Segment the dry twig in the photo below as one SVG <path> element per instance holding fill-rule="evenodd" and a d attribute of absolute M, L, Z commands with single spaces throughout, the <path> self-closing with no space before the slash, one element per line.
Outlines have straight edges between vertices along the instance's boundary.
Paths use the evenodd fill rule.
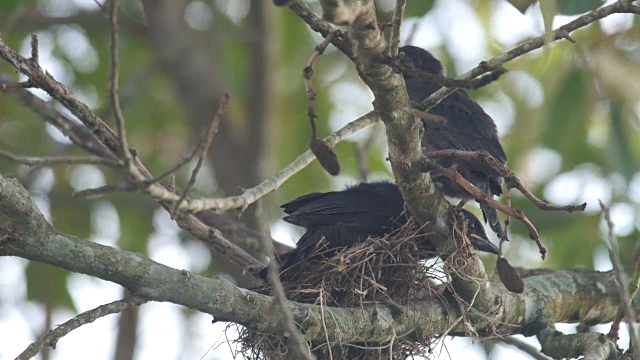
<path fill-rule="evenodd" d="M 33 343 L 28 346 L 21 354 L 16 357 L 16 360 L 25 360 L 30 359 L 35 356 L 47 346 L 55 349 L 56 344 L 58 340 L 79 327 L 92 322 L 104 316 L 125 311 L 133 307 L 142 305 L 148 301 L 135 297 L 129 297 L 124 299 L 115 301 L 108 304 L 102 305 L 94 309 L 82 313 L 69 320 L 53 329 L 50 330 Z"/>
<path fill-rule="evenodd" d="M 16 154 L 0 149 L 0 157 L 3 157 L 13 162 L 24 165 L 31 166 L 49 166 L 57 164 L 85 164 L 102 165 L 115 168 L 120 167 L 121 164 L 113 160 L 95 156 L 56 156 L 36 157 L 20 155 Z"/>
<path fill-rule="evenodd" d="M 225 93 L 221 100 L 215 115 L 210 124 L 205 138 L 201 141 L 198 152 L 199 154 L 197 164 L 193 170 L 188 183 L 183 193 L 180 198 L 175 204 L 171 214 L 172 219 L 175 216 L 180 207 L 180 205 L 184 200 L 195 183 L 199 170 L 200 170 L 215 136 L 217 135 L 222 118 L 226 111 L 229 99 L 229 94 Z"/>
<path fill-rule="evenodd" d="M 520 220 L 529 230 L 529 236 L 537 245 L 543 260 L 546 255 L 546 248 L 541 244 L 537 230 L 521 209 L 517 209 L 511 208 L 495 200 L 476 187 L 463 177 L 461 174 L 454 170 L 446 168 L 425 157 L 420 160 L 418 167 L 424 172 L 435 171 L 440 174 L 455 182 L 462 187 L 478 201 L 486 204 L 502 212 Z"/>
<path fill-rule="evenodd" d="M 109 98 L 116 122 L 117 137 L 119 141 L 119 151 L 123 160 L 127 167 L 130 166 L 131 156 L 128 145 L 126 132 L 125 119 L 120 105 L 119 92 L 119 38 L 118 33 L 119 29 L 118 22 L 118 0 L 113 0 L 108 3 L 109 9 L 108 17 L 110 21 L 109 25 L 110 35 L 110 55 L 111 69 L 109 77 Z"/>
<path fill-rule="evenodd" d="M 552 205 L 544 201 L 539 199 L 534 195 L 524 186 L 519 178 L 510 170 L 506 166 L 499 163 L 498 161 L 485 151 L 479 151 L 475 152 L 471 151 L 449 150 L 442 150 L 438 151 L 433 151 L 429 152 L 425 151 L 425 155 L 430 159 L 447 158 L 452 158 L 464 160 L 471 160 L 481 162 L 488 165 L 498 172 L 504 178 L 508 188 L 516 188 L 539 209 L 547 211 L 563 211 L 567 212 L 584 211 L 586 204 L 560 206 Z"/>
<path fill-rule="evenodd" d="M 635 312 L 632 306 L 632 300 L 638 290 L 638 284 L 637 269 L 632 283 L 633 291 L 629 293 L 629 280 L 625 273 L 620 260 L 618 243 L 613 231 L 614 225 L 610 217 L 609 209 L 601 201 L 599 202 L 607 228 L 607 239 L 609 254 L 618 282 L 621 301 L 615 318 L 612 324 L 608 337 L 615 341 L 618 339 L 618 332 L 620 323 L 624 317 L 628 324 L 628 328 L 630 340 L 630 349 L 633 354 L 635 360 L 640 359 L 640 344 L 636 334 L 634 323 L 635 323 Z"/>
<path fill-rule="evenodd" d="M 396 0 L 396 5 L 392 21 L 392 25 L 390 37 L 389 48 L 389 55 L 393 57 L 397 55 L 399 47 L 400 41 L 400 31 L 403 19 L 405 6 L 406 6 L 406 0 Z"/>

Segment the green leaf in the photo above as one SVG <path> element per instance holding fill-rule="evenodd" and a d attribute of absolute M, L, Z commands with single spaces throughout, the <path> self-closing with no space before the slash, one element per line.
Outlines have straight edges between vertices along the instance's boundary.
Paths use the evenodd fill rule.
<path fill-rule="evenodd" d="M 433 0 L 409 0 L 406 5 L 404 17 L 421 17 L 427 13 L 433 8 L 434 2 Z"/>
<path fill-rule="evenodd" d="M 592 10 L 597 8 L 605 2 L 601 0 L 563 0 L 558 2 L 557 3 L 557 9 L 559 14 L 566 15 L 572 15 L 581 14 Z"/>
<path fill-rule="evenodd" d="M 624 107 L 623 101 L 619 99 L 611 99 L 610 105 L 611 127 L 609 143 L 609 152 L 608 161 L 603 165 L 607 166 L 609 171 L 621 173 L 628 182 L 638 169 L 637 162 L 633 154 L 629 137 L 633 130 L 628 128 L 628 124 L 623 117 L 622 110 Z"/>
<path fill-rule="evenodd" d="M 141 0 L 129 0 L 125 1 L 120 1 L 120 8 L 123 14 L 127 17 L 136 22 L 143 24 L 147 24 L 144 12 L 144 6 Z"/>
<path fill-rule="evenodd" d="M 14 12 L 18 11 L 22 12 L 22 11 L 33 7 L 35 0 L 4 0 L 0 2 L 0 12 L 5 18 L 10 17 Z"/>
<path fill-rule="evenodd" d="M 534 4 L 538 0 L 507 0 L 509 3 L 522 13 L 524 14 L 529 7 Z"/>
<path fill-rule="evenodd" d="M 557 9 L 556 0 L 541 0 L 540 3 L 541 12 L 543 19 L 545 31 L 544 38 L 544 43 L 547 44 L 552 41 L 552 33 L 553 29 L 552 26 L 554 17 L 557 13 Z M 546 45 L 545 50 L 546 52 Z"/>
<path fill-rule="evenodd" d="M 56 267 L 35 262 L 30 262 L 26 268 L 27 288 L 27 299 L 47 304 L 62 307 L 76 311 L 76 310 L 66 286 L 69 273 Z"/>
<path fill-rule="evenodd" d="M 589 97 L 590 81 L 587 74 L 581 70 L 576 69 L 571 72 L 557 84 L 555 84 L 556 91 L 551 91 L 546 94 L 550 99 L 546 125 L 541 136 L 542 144 L 559 152 L 563 157 L 563 169 L 571 169 L 577 165 L 586 162 L 597 162 L 602 156 L 602 152 L 594 149 L 591 145 L 587 143 L 588 123 L 592 106 Z"/>

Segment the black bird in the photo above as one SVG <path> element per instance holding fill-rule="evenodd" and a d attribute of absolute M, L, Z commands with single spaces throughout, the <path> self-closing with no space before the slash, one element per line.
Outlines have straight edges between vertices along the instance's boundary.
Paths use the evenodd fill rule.
<path fill-rule="evenodd" d="M 381 237 L 394 231 L 406 224 L 408 220 L 404 210 L 404 202 L 396 185 L 388 182 L 377 182 L 373 183 L 362 183 L 341 191 L 335 191 L 324 193 L 313 193 L 298 198 L 281 206 L 289 216 L 283 217 L 285 221 L 305 228 L 306 231 L 299 240 L 296 248 L 280 257 L 280 268 L 282 272 L 301 261 L 306 261 L 313 257 L 314 249 L 324 237 L 327 250 L 352 246 L 371 237 Z M 476 250 L 497 254 L 499 248 L 488 240 L 481 222 L 470 212 L 462 210 L 467 223 L 467 236 Z M 263 270 L 260 275 L 264 279 L 266 274 Z"/>
<path fill-rule="evenodd" d="M 498 138 L 496 125 L 493 120 L 469 94 L 464 89 L 458 89 L 427 112 L 446 118 L 447 122 L 441 125 L 436 125 L 423 121 L 425 128 L 425 134 L 422 140 L 422 145 L 427 151 L 448 150 L 478 151 L 482 150 L 487 152 L 502 164 L 506 164 L 507 158 Z M 502 179 L 499 173 L 492 168 L 484 164 L 472 161 L 441 159 L 436 162 L 445 167 L 450 167 L 456 170 L 466 179 L 489 196 L 502 195 L 501 183 Z M 403 63 L 433 74 L 443 75 L 443 68 L 440 62 L 427 51 L 414 46 L 404 46 L 399 49 L 406 55 L 401 59 Z M 408 75 L 404 75 L 405 82 L 410 100 L 416 103 L 420 102 L 442 87 L 440 85 Z M 456 198 L 461 199 L 460 207 L 473 198 L 469 193 L 456 183 L 441 175 L 432 173 L 432 179 L 434 183 L 445 195 Z M 485 204 L 480 203 L 484 218 L 494 232 L 500 237 L 502 233 L 499 217 L 496 210 Z"/>

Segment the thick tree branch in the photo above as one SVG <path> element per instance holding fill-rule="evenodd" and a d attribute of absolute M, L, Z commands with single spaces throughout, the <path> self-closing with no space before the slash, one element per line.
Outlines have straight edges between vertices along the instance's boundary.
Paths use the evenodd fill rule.
<path fill-rule="evenodd" d="M 49 264 L 66 270 L 89 275 L 120 284 L 130 290 L 132 295 L 151 301 L 167 301 L 213 315 L 216 319 L 236 322 L 258 331 L 282 334 L 286 331 L 278 314 L 268 320 L 264 318 L 273 298 L 238 288 L 220 277 L 207 278 L 182 270 L 177 270 L 155 262 L 139 254 L 119 250 L 56 232 L 44 219 L 24 188 L 13 178 L 0 175 L 0 209 L 10 220 L 10 226 L 6 226 L 0 234 L 0 255 L 20 257 Z M 520 295 L 509 293 L 500 284 L 485 283 L 492 295 L 495 311 L 474 329 L 481 333 L 517 334 L 531 335 L 542 316 L 553 322 L 576 322 L 599 323 L 607 322 L 614 318 L 619 303 L 618 288 L 614 274 L 585 271 L 562 271 L 525 278 L 526 292 Z M 324 325 L 320 306 L 285 301 L 306 340 L 319 341 L 325 340 L 325 326 L 329 336 L 337 342 L 373 341 L 384 342 L 396 334 L 409 334 L 413 329 L 426 336 L 448 332 L 453 335 L 463 335 L 465 330 L 463 324 L 452 325 L 460 315 L 456 307 L 434 298 L 424 300 L 402 307 L 402 315 L 393 317 L 390 309 L 379 304 L 374 307 L 340 309 L 324 307 Z"/>
<path fill-rule="evenodd" d="M 123 162 L 127 157 L 122 155 L 122 143 L 116 134 L 85 104 L 78 100 L 76 96 L 66 87 L 58 82 L 33 61 L 22 57 L 10 48 L 0 39 L 0 56 L 19 70 L 29 77 L 29 81 L 35 86 L 48 92 L 52 97 L 60 102 L 82 121 L 87 128 L 92 129 L 92 134 L 88 133 L 84 127 L 75 124 L 57 112 L 44 105 L 33 96 L 28 96 L 26 92 L 21 94 L 19 99 L 29 105 L 33 105 L 34 110 L 45 115 L 47 120 L 51 121 L 75 143 L 90 151 L 94 150 L 105 154 L 106 158 L 116 157 Z M 214 229 L 206 226 L 193 216 L 188 215 L 179 217 L 176 222 L 181 228 L 190 230 L 192 234 L 218 250 L 222 254 L 228 255 L 245 268 L 262 265 L 260 261 L 254 258 L 243 249 L 216 233 Z M 169 191 L 158 183 L 148 181 L 154 178 L 137 157 L 131 158 L 124 174 L 128 181 L 127 185 L 136 190 L 138 183 L 148 194 L 163 194 L 169 197 L 174 201 L 178 200 L 177 194 Z M 101 144 L 108 149 L 105 152 L 93 143 Z M 88 139 L 88 145 L 81 141 Z M 93 138 L 97 138 L 97 143 Z"/>
<path fill-rule="evenodd" d="M 614 342 L 607 338 L 604 334 L 596 333 L 572 334 L 564 334 L 551 328 L 548 328 L 538 332 L 537 337 L 541 344 L 543 353 L 548 355 L 555 359 L 574 358 L 578 358 L 584 355 L 584 359 L 595 360 L 619 359 L 621 358 Z"/>

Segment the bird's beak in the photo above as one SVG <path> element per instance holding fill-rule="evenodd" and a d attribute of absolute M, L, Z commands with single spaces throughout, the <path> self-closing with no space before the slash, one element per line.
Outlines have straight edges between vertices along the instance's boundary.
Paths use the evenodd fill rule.
<path fill-rule="evenodd" d="M 476 250 L 489 253 L 496 254 L 496 256 L 499 252 L 499 248 L 489 240 L 474 234 L 469 235 L 469 239 L 472 245 Z"/>

